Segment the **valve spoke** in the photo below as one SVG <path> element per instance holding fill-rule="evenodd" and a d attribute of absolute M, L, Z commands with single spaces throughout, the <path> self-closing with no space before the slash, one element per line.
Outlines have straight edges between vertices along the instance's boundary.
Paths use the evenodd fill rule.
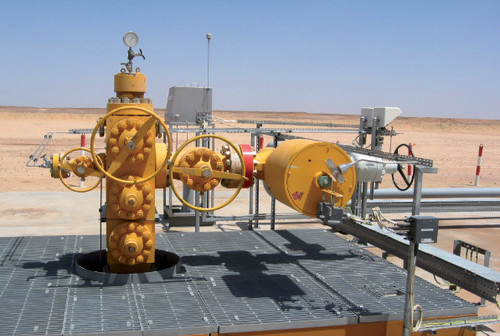
<path fill-rule="evenodd" d="M 156 120 L 156 118 L 152 116 L 141 126 L 141 127 L 137 132 L 132 139 L 133 142 L 136 143 L 140 141 L 146 134 L 151 128 L 154 124 Z"/>
<path fill-rule="evenodd" d="M 216 178 L 230 179 L 233 180 L 248 180 L 248 178 L 244 176 L 238 174 L 227 172 L 217 171 L 213 170 L 215 171 L 212 171 L 212 176 Z"/>
<path fill-rule="evenodd" d="M 116 171 L 124 162 L 132 152 L 134 150 L 127 148 L 129 147 L 123 147 L 120 152 L 111 163 L 107 171 L 110 175 L 113 175 Z"/>
<path fill-rule="evenodd" d="M 171 137 L 165 122 L 157 115 L 154 112 L 138 106 L 124 106 L 115 109 L 109 112 L 99 120 L 92 133 L 90 143 L 90 150 L 96 166 L 98 170 L 111 179 L 127 185 L 140 184 L 145 182 L 155 177 L 166 167 L 170 156 L 171 144 Z M 105 123 L 107 119 L 122 111 L 128 111 L 131 110 L 137 110 L 150 116 L 137 131 L 130 141 L 128 142 L 129 146 L 125 146 L 121 148 L 120 152 L 110 164 L 108 169 L 106 169 L 101 161 L 97 159 L 97 154 L 95 150 L 95 138 L 97 133 Z M 121 179 L 113 175 L 134 151 L 135 145 L 141 141 L 147 133 L 154 125 L 156 121 L 162 126 L 165 131 L 165 135 L 167 139 L 167 154 L 161 164 L 158 164 L 155 171 L 151 175 L 131 181 Z"/>
<path fill-rule="evenodd" d="M 203 174 L 203 170 L 204 169 L 195 167 L 191 168 L 182 167 L 178 166 L 175 166 L 170 168 L 172 172 L 182 174 L 198 176 L 202 176 Z"/>
<path fill-rule="evenodd" d="M 72 163 L 64 162 L 60 164 L 60 169 L 70 171 L 74 173 L 77 171 L 78 166 L 76 163 Z M 101 173 L 97 170 L 90 167 L 86 167 L 88 168 L 85 168 L 85 176 L 89 176 L 100 177 L 101 175 Z"/>

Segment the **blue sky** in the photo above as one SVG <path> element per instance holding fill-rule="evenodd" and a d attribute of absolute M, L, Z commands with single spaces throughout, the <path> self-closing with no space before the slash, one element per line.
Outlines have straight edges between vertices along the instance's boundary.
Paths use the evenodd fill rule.
<path fill-rule="evenodd" d="M 214 34 L 211 43 L 210 86 L 214 88 L 213 109 L 229 110 L 302 111 L 316 113 L 359 114 L 361 107 L 382 106 L 400 106 L 405 116 L 500 119 L 500 0 L 408 1 L 292 1 L 229 1 L 12 1 L 0 0 L 2 43 L 1 61 L 3 75 L 0 84 L 0 105 L 51 107 L 105 107 L 108 98 L 113 96 L 113 75 L 121 69 L 120 63 L 126 61 L 126 48 L 122 41 L 123 33 L 134 30 L 139 36 L 137 48 L 142 48 L 147 59 L 134 62 L 148 77 L 148 95 L 157 107 L 165 107 L 168 87 L 195 83 L 206 86 L 206 32 Z"/>

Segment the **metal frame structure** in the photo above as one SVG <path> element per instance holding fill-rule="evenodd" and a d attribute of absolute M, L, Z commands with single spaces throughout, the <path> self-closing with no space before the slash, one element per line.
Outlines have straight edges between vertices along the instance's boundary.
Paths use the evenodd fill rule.
<path fill-rule="evenodd" d="M 44 135 L 43 140 L 32 155 L 30 155 L 28 160 L 26 164 L 27 167 L 46 167 L 43 165 L 47 162 L 40 164 L 37 162 L 45 157 L 45 150 L 48 144 L 52 139 L 55 134 L 91 134 L 93 130 L 91 129 L 71 129 L 67 131 L 51 131 Z"/>
<path fill-rule="evenodd" d="M 177 123 L 169 125 L 169 130 L 172 134 L 173 142 L 176 143 L 180 134 L 186 134 L 193 133 L 196 135 L 203 134 L 226 133 L 248 133 L 250 137 L 250 144 L 257 153 L 260 149 L 261 141 L 261 136 L 272 136 L 275 147 L 279 141 L 291 138 L 301 138 L 291 134 L 298 133 L 347 133 L 358 134 L 357 125 L 328 123 L 297 122 L 268 120 L 235 120 L 236 123 L 243 124 L 255 124 L 255 127 L 239 127 L 215 128 L 215 123 L 218 120 L 208 119 L 201 119 L 197 125 L 190 123 Z M 271 197 L 271 213 L 260 213 L 260 181 L 256 180 L 254 186 L 249 187 L 249 201 L 248 214 L 244 215 L 224 216 L 218 216 L 212 213 L 204 213 L 202 214 L 197 211 L 190 211 L 195 220 L 195 231 L 198 233 L 201 223 L 214 223 L 218 221 L 248 221 L 248 229 L 258 228 L 260 220 L 269 220 L 273 231 L 277 220 L 294 219 L 308 219 L 308 217 L 294 212 L 280 214 L 276 214 L 275 199 Z M 167 205 L 166 197 L 163 205 L 164 209 L 163 217 L 169 219 L 176 216 L 172 200 L 173 194 L 169 192 Z M 297 126 L 306 126 L 313 128 L 284 127 L 262 128 L 265 124 L 286 126 L 290 125 Z M 213 201 L 214 196 L 213 192 L 207 192 L 207 200 Z M 177 216 L 185 216 L 186 212 L 185 213 Z M 196 201 L 198 197 L 195 193 Z M 166 189 L 164 193 L 166 196 Z"/>

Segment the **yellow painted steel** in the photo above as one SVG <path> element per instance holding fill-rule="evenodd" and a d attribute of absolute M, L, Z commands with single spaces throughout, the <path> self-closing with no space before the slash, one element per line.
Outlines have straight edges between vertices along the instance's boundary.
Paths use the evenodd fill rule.
<path fill-rule="evenodd" d="M 274 150 L 274 148 L 268 147 L 265 148 L 261 149 L 257 154 L 254 159 L 254 168 L 256 172 L 255 178 L 262 180 L 265 180 L 265 169 L 264 171 L 265 164 L 269 156 Z"/>
<path fill-rule="evenodd" d="M 256 161 L 261 164 L 260 171 L 257 175 L 262 176 L 271 194 L 279 201 L 310 217 L 316 217 L 318 204 L 326 195 L 326 200 L 334 199 L 335 206 L 344 207 L 349 201 L 354 191 L 356 182 L 356 174 L 354 168 L 349 169 L 344 175 L 345 181 L 342 183 L 336 182 L 326 162 L 330 158 L 337 165 L 350 163 L 351 159 L 347 153 L 339 147 L 330 143 L 299 139 L 285 141 L 272 151 L 267 149 L 257 154 Z M 322 187 L 317 183 L 320 176 L 325 176 L 334 182 L 328 187 Z"/>
<path fill-rule="evenodd" d="M 55 178 L 59 178 L 61 174 L 60 173 L 60 154 L 56 153 L 55 152 L 52 156 L 51 176 L 51 177 Z M 69 177 L 69 175 L 68 173 L 64 173 L 62 174 L 63 178 Z"/>
<path fill-rule="evenodd" d="M 66 158 L 73 152 L 78 152 L 85 151 L 90 153 L 89 149 L 81 147 L 77 148 L 74 148 L 66 152 L 60 159 L 57 163 L 58 168 L 57 169 L 59 177 L 64 186 L 73 191 L 82 193 L 92 190 L 100 184 L 102 180 L 102 175 L 96 168 L 94 164 L 90 158 L 86 156 L 81 155 L 74 159 L 69 162 L 66 162 Z M 96 182 L 90 186 L 85 188 L 75 188 L 69 185 L 65 180 L 65 178 L 69 177 L 69 174 L 63 172 L 65 171 L 70 171 L 74 173 L 77 177 L 84 178 L 89 176 L 93 176 L 98 177 Z M 99 161 L 100 159 L 98 156 L 97 158 Z M 57 155 L 57 156 L 59 160 L 59 156 Z"/>
<path fill-rule="evenodd" d="M 134 273 L 150 271 L 155 259 L 155 189 L 157 182 L 155 177 L 159 177 L 158 184 L 166 184 L 166 171 L 171 148 L 171 138 L 166 125 L 162 119 L 153 112 L 153 106 L 150 99 L 143 99 L 146 88 L 146 76 L 140 73 L 122 73 L 115 75 L 115 91 L 118 99 L 111 99 L 107 106 L 107 113 L 98 121 L 91 135 L 90 150 L 96 169 L 106 176 L 106 200 L 108 205 L 106 213 L 107 262 L 112 272 L 121 273 Z M 106 153 L 102 160 L 97 160 L 102 154 L 96 154 L 96 134 L 106 135 L 105 142 Z M 165 131 L 167 143 L 158 145 L 155 139 L 159 130 L 158 123 Z"/>
<path fill-rule="evenodd" d="M 199 135 L 182 144 L 170 160 L 175 164 L 169 170 L 169 181 L 171 189 L 178 199 L 185 205 L 195 210 L 207 212 L 210 211 L 214 211 L 227 205 L 233 201 L 240 191 L 246 178 L 243 157 L 238 147 L 228 140 L 220 136 L 214 135 Z M 197 179 L 200 177 L 204 177 L 214 179 L 227 179 L 240 180 L 240 182 L 233 194 L 227 201 L 217 206 L 204 208 L 205 207 L 199 207 L 189 203 L 180 195 L 174 183 L 173 184 L 174 174 L 176 178 L 193 179 Z M 207 152 L 200 153 L 200 157 L 198 161 L 199 165 L 194 167 L 186 166 L 188 167 L 179 166 L 175 165 L 176 162 L 180 163 L 179 156 L 191 153 L 191 151 L 186 151 L 184 150 L 189 144 L 205 138 L 209 138 L 222 140 L 226 143 L 234 150 L 242 164 L 241 174 L 237 174 L 214 169 L 209 161 L 203 161 L 203 153 L 209 153 Z M 187 185 L 194 190 L 194 182 L 192 186 Z M 207 154 L 206 159 L 211 159 Z M 199 148 L 194 148 L 194 150 L 201 149 Z"/>
<path fill-rule="evenodd" d="M 115 108 L 108 113 L 98 122 L 91 138 L 91 151 L 94 156 L 95 135 L 101 124 L 106 124 L 106 164 L 105 169 L 98 161 L 95 166 L 107 176 L 106 200 L 109 206 L 106 215 L 107 246 L 108 248 L 107 261 L 112 272 L 123 273 L 133 273 L 149 271 L 155 260 L 154 252 L 155 248 L 154 234 L 155 214 L 155 199 L 154 195 L 155 183 L 154 177 L 158 174 L 162 167 L 156 168 L 156 122 L 162 120 L 150 110 L 130 104 L 122 104 L 122 107 Z M 163 167 L 167 166 L 167 158 L 164 159 Z"/>
<path fill-rule="evenodd" d="M 208 148 L 198 147 L 193 148 L 184 148 L 177 158 L 174 162 L 175 167 L 202 169 L 208 169 L 214 172 L 218 171 L 223 173 L 224 169 L 223 161 L 224 156 L 215 152 Z M 191 189 L 200 192 L 208 191 L 214 189 L 221 182 L 221 178 L 217 178 L 210 174 L 210 176 L 200 176 L 192 175 L 188 173 L 181 172 L 176 174 L 183 183 Z"/>
<path fill-rule="evenodd" d="M 134 73 L 129 73 L 123 72 L 119 73 L 114 76 L 114 86 L 117 97 L 122 98 L 126 97 L 130 99 L 137 98 L 143 98 L 146 91 L 147 85 L 147 79 L 145 75 L 137 71 Z"/>
<path fill-rule="evenodd" d="M 154 249 L 155 245 L 154 238 L 154 230 L 153 233 L 146 226 L 139 222 L 134 222 L 124 221 L 114 227 L 108 237 L 108 245 L 109 253 L 113 259 L 124 265 L 133 266 L 139 265 L 149 261 L 154 254 Z"/>
<path fill-rule="evenodd" d="M 163 170 L 167 165 L 169 155 L 167 155 L 161 165 L 157 168 L 155 159 L 153 172 L 145 177 L 140 177 L 135 180 L 128 180 L 117 177 L 120 173 L 120 167 L 125 167 L 126 163 L 133 164 L 139 168 L 146 155 L 149 157 L 155 157 L 155 121 L 159 122 L 164 129 L 167 137 L 167 154 L 170 153 L 171 145 L 171 137 L 167 127 L 162 119 L 152 111 L 130 104 L 112 110 L 100 119 L 96 125 L 92 133 L 90 143 L 91 154 L 98 169 L 110 179 L 126 184 L 136 184 L 143 183 L 153 178 Z M 106 156 L 108 164 L 106 169 L 97 161 L 95 149 L 95 139 L 100 127 L 105 124 L 110 133 L 107 142 L 110 147 L 107 151 Z M 141 119 L 141 116 L 137 116 L 137 112 L 151 116 L 146 119 Z M 130 142 L 131 139 L 135 144 L 135 148 L 129 148 L 126 143 Z M 116 130 L 112 129 L 116 124 Z"/>
<path fill-rule="evenodd" d="M 114 181 L 108 181 L 107 196 L 109 216 L 112 218 L 118 218 L 132 220 L 143 219 L 149 217 L 149 215 L 154 209 L 154 188 L 149 181 L 141 184 L 127 185 Z M 127 179 L 133 180 L 137 178 L 131 175 Z"/>
<path fill-rule="evenodd" d="M 157 143 L 156 146 L 156 166 L 157 168 L 162 166 L 163 162 L 167 159 L 167 144 L 161 143 Z M 168 183 L 167 166 L 166 166 L 156 175 L 155 182 L 155 187 L 158 188 L 164 188 L 169 186 Z"/>

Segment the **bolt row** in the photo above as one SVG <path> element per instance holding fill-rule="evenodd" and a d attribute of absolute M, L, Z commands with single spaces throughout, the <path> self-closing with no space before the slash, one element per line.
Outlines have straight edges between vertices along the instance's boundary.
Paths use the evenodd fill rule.
<path fill-rule="evenodd" d="M 129 223 L 123 223 L 114 228 L 109 237 L 109 247 L 111 255 L 120 263 L 133 266 L 144 262 L 151 253 L 154 246 L 154 243 L 151 232 L 144 225 L 134 222 Z M 123 243 L 129 240 L 135 241 L 137 237 L 142 243 L 142 247 L 136 250 L 133 250 L 127 247 L 127 245 Z"/>
<path fill-rule="evenodd" d="M 128 104 L 132 103 L 137 104 L 152 104 L 152 100 L 149 98 L 133 98 L 131 99 L 127 97 L 124 97 L 120 99 L 119 97 L 111 97 L 108 99 L 108 103 L 121 103 Z"/>

